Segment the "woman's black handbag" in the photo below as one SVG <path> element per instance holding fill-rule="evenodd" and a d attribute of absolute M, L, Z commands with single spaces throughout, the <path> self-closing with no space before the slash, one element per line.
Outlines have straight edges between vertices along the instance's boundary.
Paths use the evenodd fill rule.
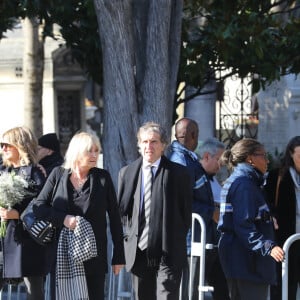
<path fill-rule="evenodd" d="M 33 207 L 35 200 L 34 198 L 28 205 L 19 218 L 22 220 L 24 228 L 26 229 L 29 234 L 35 241 L 41 245 L 46 245 L 53 241 L 56 237 L 56 228 L 48 221 L 42 220 L 37 218 L 33 211 Z M 52 194 L 52 200 L 56 192 L 59 180 L 56 178 L 56 182 Z M 60 166 L 58 173 L 57 178 L 61 177 L 64 169 Z"/>
<path fill-rule="evenodd" d="M 51 242 L 52 242 L 55 237 L 55 227 L 48 221 L 38 219 L 35 215 L 33 211 L 33 207 L 35 199 L 33 199 L 28 205 L 21 215 L 20 218 L 22 220 L 23 224 L 24 227 L 29 234 L 38 244 L 42 245 L 46 245 Z"/>

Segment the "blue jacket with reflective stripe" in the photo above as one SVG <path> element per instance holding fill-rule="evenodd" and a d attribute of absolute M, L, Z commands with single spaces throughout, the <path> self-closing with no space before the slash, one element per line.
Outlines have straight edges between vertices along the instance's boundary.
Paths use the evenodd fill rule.
<path fill-rule="evenodd" d="M 215 207 L 211 187 L 208 176 L 198 160 L 197 156 L 194 152 L 190 151 L 183 146 L 177 141 L 173 141 L 169 149 L 168 157 L 171 161 L 176 162 L 182 165 L 186 166 L 192 179 L 194 183 L 193 189 L 193 193 L 192 212 L 200 215 L 204 220 L 206 227 L 206 242 L 209 243 L 217 244 L 218 240 L 218 236 L 216 230 L 216 225 L 212 218 Z M 200 241 L 200 228 L 196 224 L 195 228 L 195 232 L 194 241 Z M 187 251 L 190 255 L 191 235 L 190 230 L 187 237 Z"/>
<path fill-rule="evenodd" d="M 221 197 L 220 218 L 218 228 L 222 233 L 219 243 L 219 251 L 221 263 L 225 274 L 227 278 L 247 280 L 260 283 L 274 284 L 276 279 L 275 261 L 270 255 L 271 249 L 275 245 L 274 238 L 274 228 L 268 205 L 266 203 L 264 195 L 261 187 L 264 180 L 263 175 L 249 165 L 244 163 L 238 165 L 232 174 L 227 180 L 222 188 Z"/>

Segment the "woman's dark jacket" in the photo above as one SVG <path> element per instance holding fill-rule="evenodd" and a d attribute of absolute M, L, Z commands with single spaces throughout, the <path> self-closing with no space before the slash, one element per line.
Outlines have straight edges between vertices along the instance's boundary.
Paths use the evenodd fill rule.
<path fill-rule="evenodd" d="M 95 236 L 97 245 L 98 257 L 85 262 L 85 266 L 86 274 L 96 274 L 99 272 L 107 271 L 107 223 L 106 214 L 108 214 L 110 228 L 113 244 L 112 265 L 125 264 L 122 227 L 114 188 L 110 175 L 106 170 L 96 168 L 92 168 L 89 173 L 90 193 L 88 200 L 89 202 L 86 210 L 82 216 L 91 223 Z M 59 231 L 63 226 L 64 219 L 68 213 L 68 184 L 70 171 L 57 166 L 49 176 L 44 187 L 38 197 L 34 207 L 34 211 L 38 216 L 51 222 Z M 52 200 L 52 191 L 55 185 L 58 180 L 55 193 Z M 54 250 L 54 255 L 57 253 Z"/>
<path fill-rule="evenodd" d="M 217 244 L 218 242 L 216 227 L 216 224 L 213 220 L 213 215 L 215 208 L 213 196 L 209 176 L 204 169 L 198 159 L 196 154 L 186 148 L 177 141 L 173 141 L 169 149 L 169 159 L 172 161 L 180 164 L 186 166 L 189 173 L 191 177 L 193 185 L 193 193 L 192 212 L 200 215 L 203 219 L 205 223 L 206 227 L 206 242 L 212 244 Z M 196 222 L 194 230 L 195 234 L 193 240 L 198 242 L 200 238 L 200 228 Z M 189 230 L 187 237 L 187 252 L 189 256 L 191 247 L 191 230 Z"/>
<path fill-rule="evenodd" d="M 231 175 L 226 181 L 221 192 L 221 201 L 220 216 L 218 228 L 221 232 L 221 237 L 219 243 L 219 254 L 224 273 L 227 278 L 245 280 L 263 284 L 274 284 L 276 281 L 276 265 L 275 261 L 270 255 L 271 250 L 276 244 L 274 234 L 273 224 L 270 212 L 262 189 L 262 185 L 264 180 L 263 175 L 246 163 L 241 163 L 236 167 Z"/>
<path fill-rule="evenodd" d="M 281 247 L 288 237 L 294 234 L 296 229 L 296 202 L 295 187 L 291 175 L 288 170 L 281 179 L 280 182 L 278 194 L 278 202 L 275 206 L 275 200 L 276 188 L 279 171 L 280 170 L 276 169 L 269 172 L 266 182 L 265 189 L 268 201 L 271 204 L 272 210 L 276 218 L 279 227 L 276 231 L 276 237 L 278 242 Z"/>
<path fill-rule="evenodd" d="M 3 278 L 16 278 L 32 276 L 43 276 L 47 274 L 45 259 L 46 257 L 45 248 L 34 241 L 24 229 L 21 220 L 8 220 L 7 227 L 7 231 L 5 236 L 2 240 L 3 260 Z M 15 209 L 21 214 L 33 198 L 38 194 L 45 182 L 45 177 L 37 166 L 24 166 L 13 170 L 17 174 L 25 178 L 30 183 L 29 188 L 30 196 L 25 196 L 22 202 L 12 207 Z M 1 172 L 11 172 L 12 168 L 3 168 Z"/>
<path fill-rule="evenodd" d="M 55 167 L 60 166 L 63 164 L 64 160 L 60 153 L 56 152 L 54 152 L 50 155 L 48 155 L 39 161 L 39 165 L 40 164 L 45 168 L 47 176 L 48 176 Z"/>

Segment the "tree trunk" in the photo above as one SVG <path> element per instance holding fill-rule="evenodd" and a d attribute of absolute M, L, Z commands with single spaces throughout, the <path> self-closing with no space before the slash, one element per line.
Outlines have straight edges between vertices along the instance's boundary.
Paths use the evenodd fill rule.
<path fill-rule="evenodd" d="M 98 20 L 103 56 L 103 75 L 104 81 L 103 85 L 104 99 L 104 134 L 103 139 L 104 165 L 110 172 L 116 184 L 117 178 L 117 173 L 122 166 L 134 160 L 138 157 L 136 134 L 138 127 L 146 121 L 154 121 L 160 123 L 171 133 L 173 106 L 179 60 L 181 28 L 182 0 L 94 0 Z"/>
<path fill-rule="evenodd" d="M 44 44 L 42 39 L 39 34 L 39 23 L 37 18 L 25 18 L 24 23 L 24 55 L 23 60 L 24 92 L 24 125 L 30 128 L 38 138 L 43 133 L 42 126 L 42 102 L 43 82 L 44 60 Z"/>

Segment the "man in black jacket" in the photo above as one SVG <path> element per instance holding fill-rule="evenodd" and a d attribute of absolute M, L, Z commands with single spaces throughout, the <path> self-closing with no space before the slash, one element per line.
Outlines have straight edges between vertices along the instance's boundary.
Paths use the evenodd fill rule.
<path fill-rule="evenodd" d="M 169 150 L 168 156 L 170 160 L 186 166 L 193 181 L 193 195 L 192 212 L 200 215 L 205 223 L 206 227 L 206 243 L 210 244 L 217 245 L 218 241 L 218 236 L 216 228 L 219 211 L 215 206 L 215 201 L 212 189 L 212 181 L 214 176 L 219 170 L 220 166 L 218 161 L 225 148 L 224 144 L 213 138 L 205 140 L 200 147 L 201 164 L 195 152 L 198 141 L 198 136 L 199 130 L 196 121 L 188 118 L 181 118 L 175 125 L 175 134 L 176 140 L 173 141 Z M 207 250 L 205 265 L 205 278 L 208 284 L 214 287 L 213 300 L 225 300 L 229 299 L 229 295 L 225 278 L 218 258 L 217 249 Z M 183 274 L 182 295 L 184 299 L 188 298 L 190 270 L 191 267 L 191 277 L 192 281 L 191 300 L 199 299 L 198 287 L 199 283 L 199 267 L 200 257 L 194 257 L 192 266 L 186 267 Z M 196 223 L 194 237 L 192 237 L 190 231 L 187 238 L 187 251 L 190 258 L 192 240 L 198 242 L 200 237 L 200 228 Z"/>
<path fill-rule="evenodd" d="M 150 122 L 143 125 L 138 132 L 138 145 L 140 149 L 141 157 L 129 165 L 121 169 L 119 176 L 119 187 L 118 192 L 119 206 L 124 228 L 124 240 L 126 264 L 127 271 L 131 271 L 136 300 L 171 299 L 179 299 L 179 290 L 183 266 L 186 264 L 186 235 L 190 225 L 191 217 L 192 188 L 191 181 L 186 168 L 170 161 L 163 155 L 167 142 L 167 137 L 163 128 L 158 124 Z M 145 200 L 149 186 L 144 184 L 150 171 L 153 175 L 150 202 Z M 145 243 L 144 241 L 144 232 L 147 232 Z"/>
<path fill-rule="evenodd" d="M 38 140 L 38 156 L 39 164 L 43 166 L 44 167 L 46 171 L 46 175 L 48 176 L 53 169 L 54 167 L 62 165 L 62 164 L 64 160 L 60 152 L 60 144 L 58 139 L 56 133 L 51 133 L 41 136 Z"/>

